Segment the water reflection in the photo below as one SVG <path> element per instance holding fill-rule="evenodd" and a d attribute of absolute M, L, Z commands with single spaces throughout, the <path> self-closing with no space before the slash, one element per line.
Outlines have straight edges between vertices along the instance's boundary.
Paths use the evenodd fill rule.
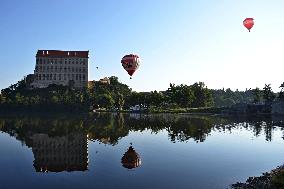
<path fill-rule="evenodd" d="M 24 144 L 31 148 L 34 155 L 34 167 L 37 172 L 87 171 L 88 169 L 88 140 L 95 141 L 110 145 L 116 145 L 120 139 L 127 136 L 132 131 L 141 131 L 149 130 L 153 133 L 157 133 L 163 130 L 167 131 L 169 140 L 173 142 L 186 142 L 190 140 L 197 142 L 204 142 L 212 131 L 226 132 L 230 133 L 234 129 L 245 129 L 251 132 L 256 138 L 264 134 L 267 141 L 273 140 L 273 132 L 277 126 L 281 126 L 281 130 L 284 130 L 282 118 L 272 117 L 219 117 L 209 116 L 175 115 L 163 114 L 153 115 L 131 114 L 91 114 L 87 115 L 70 116 L 62 115 L 49 117 L 43 116 L 4 116 L 0 117 L 0 130 L 11 135 Z M 141 165 L 141 158 L 131 145 L 121 159 L 122 166 L 129 169 L 135 168 Z"/>
<path fill-rule="evenodd" d="M 141 159 L 139 155 L 134 149 L 132 146 L 130 146 L 127 151 L 123 156 L 121 160 L 122 166 L 128 169 L 131 169 L 139 167 L 141 164 Z"/>
<path fill-rule="evenodd" d="M 101 142 L 105 144 L 116 145 L 120 139 L 128 135 L 130 131 L 141 131 L 150 130 L 154 133 L 158 133 L 162 130 L 167 130 L 169 138 L 172 142 L 185 142 L 191 139 L 197 142 L 204 142 L 208 136 L 212 131 L 229 132 L 235 128 L 242 128 L 250 131 L 257 137 L 263 134 L 265 135 L 267 141 L 272 141 L 273 131 L 277 126 L 284 128 L 284 123 L 281 118 L 273 117 L 225 117 L 203 116 L 175 115 L 163 114 L 153 115 L 131 114 L 91 114 L 93 115 L 76 116 L 78 117 L 60 116 L 51 117 L 33 116 L 29 117 L 25 116 L 21 117 L 0 117 L 0 130 L 4 132 L 8 133 L 24 143 L 28 140 L 31 134 L 46 134 L 50 137 L 66 136 L 72 133 L 82 133 L 87 136 L 89 140 Z"/>
<path fill-rule="evenodd" d="M 37 172 L 51 172 L 74 171 L 86 171 L 88 168 L 88 159 L 87 140 L 87 136 L 82 133 L 74 133 L 63 136 L 50 137 L 46 134 L 41 134 L 37 133 L 30 136 L 31 142 L 27 146 L 31 147 L 34 155 L 34 167 Z"/>

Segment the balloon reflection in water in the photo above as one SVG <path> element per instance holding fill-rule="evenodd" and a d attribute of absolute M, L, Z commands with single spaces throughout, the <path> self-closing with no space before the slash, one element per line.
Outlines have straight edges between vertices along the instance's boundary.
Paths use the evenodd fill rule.
<path fill-rule="evenodd" d="M 131 169 L 139 167 L 141 164 L 141 159 L 139 155 L 134 149 L 132 146 L 130 146 L 126 153 L 123 156 L 121 160 L 122 166 L 128 169 Z"/>

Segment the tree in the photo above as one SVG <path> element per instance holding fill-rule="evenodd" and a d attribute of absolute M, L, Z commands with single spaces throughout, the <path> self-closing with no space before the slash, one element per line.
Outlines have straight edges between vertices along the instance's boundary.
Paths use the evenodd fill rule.
<path fill-rule="evenodd" d="M 118 92 L 116 99 L 116 103 L 115 101 L 116 107 L 120 110 L 122 110 L 123 107 L 125 102 L 123 94 L 119 93 Z"/>
<path fill-rule="evenodd" d="M 107 108 L 108 109 L 112 108 L 115 102 L 114 101 L 111 95 L 107 94 L 101 94 L 103 95 L 99 95 L 96 100 L 96 103 L 101 107 Z"/>
<path fill-rule="evenodd" d="M 181 107 L 190 107 L 195 97 L 193 92 L 191 88 L 189 86 L 181 84 L 181 85 L 170 84 L 170 88 L 166 91 L 170 103 L 175 103 L 179 105 Z"/>
<path fill-rule="evenodd" d="M 195 107 L 204 107 L 213 106 L 214 103 L 211 91 L 207 88 L 203 82 L 197 82 L 199 83 L 195 83 L 189 87 L 192 89 L 192 90 L 195 97 L 193 103 L 192 101 L 192 106 Z"/>
<path fill-rule="evenodd" d="M 258 87 L 257 86 L 254 90 L 253 88 L 253 98 L 254 96 L 253 102 L 256 103 L 260 102 L 261 100 L 262 93 Z"/>
<path fill-rule="evenodd" d="M 270 103 L 274 100 L 275 96 L 275 95 L 272 90 L 271 88 L 271 84 L 265 84 L 265 87 L 263 89 L 263 96 L 266 103 Z"/>
<path fill-rule="evenodd" d="M 162 93 L 158 92 L 155 90 L 156 91 L 152 91 L 149 96 L 151 105 L 158 107 L 160 106 L 165 99 Z"/>
<path fill-rule="evenodd" d="M 280 101 L 284 101 L 284 81 L 280 86 L 279 88 L 281 88 L 281 92 L 280 90 L 278 98 Z"/>

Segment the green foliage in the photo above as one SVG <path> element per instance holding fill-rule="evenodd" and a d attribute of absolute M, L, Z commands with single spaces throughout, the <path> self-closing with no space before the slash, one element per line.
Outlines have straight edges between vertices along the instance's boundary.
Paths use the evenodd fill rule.
<path fill-rule="evenodd" d="M 110 109 L 112 106 L 113 108 L 113 106 L 115 102 L 111 95 L 109 94 L 100 94 L 96 99 L 96 103 L 102 107 Z"/>
<path fill-rule="evenodd" d="M 211 91 L 207 88 L 203 82 L 197 82 L 199 83 L 195 83 L 189 87 L 192 89 L 192 90 L 195 97 L 192 103 L 192 107 L 206 107 L 213 106 L 214 104 L 212 95 Z"/>
<path fill-rule="evenodd" d="M 119 93 L 116 95 L 115 103 L 116 107 L 120 110 L 122 110 L 124 105 L 125 101 L 123 94 Z"/>
<path fill-rule="evenodd" d="M 139 105 L 141 110 L 148 110 L 156 112 L 165 111 L 176 111 L 187 112 L 188 108 L 224 107 L 228 107 L 240 103 L 253 103 L 261 102 L 263 98 L 267 103 L 271 103 L 276 98 L 269 84 L 264 86 L 263 91 L 258 88 L 252 90 L 240 91 L 233 91 L 229 88 L 225 90 L 223 89 L 216 90 L 208 89 L 203 82 L 197 82 L 191 85 L 176 85 L 171 83 L 169 88 L 165 91 L 137 92 L 131 90 L 127 85 L 120 83 L 117 77 L 111 76 L 109 79 L 110 83 L 94 82 L 90 88 L 80 90 L 74 89 L 72 81 L 68 86 L 51 85 L 46 88 L 28 89 L 24 79 L 5 89 L 1 90 L 0 101 L 0 110 L 19 110 L 27 108 L 29 109 L 49 111 L 59 110 L 70 111 L 87 111 L 91 107 L 97 107 L 108 110 L 115 108 L 121 111 L 127 110 L 132 106 Z M 284 83 L 280 86 L 281 90 L 278 97 L 280 100 L 284 100 Z"/>
<path fill-rule="evenodd" d="M 213 96 L 214 104 L 215 107 L 229 107 L 238 103 L 248 103 L 253 102 L 253 90 L 239 91 L 238 90 L 234 91 L 233 91 L 229 88 L 225 90 L 223 89 L 215 90 L 211 90 Z"/>
<path fill-rule="evenodd" d="M 156 107 L 162 106 L 160 105 L 166 100 L 164 95 L 160 92 L 158 92 L 155 90 L 156 91 L 152 91 L 149 95 L 150 95 L 151 104 Z"/>
<path fill-rule="evenodd" d="M 266 103 L 270 103 L 275 99 L 275 95 L 272 90 L 271 88 L 271 84 L 265 84 L 265 87 L 263 89 L 263 97 Z"/>
<path fill-rule="evenodd" d="M 257 87 L 253 90 L 254 102 L 255 103 L 257 103 L 261 101 L 262 91 L 259 91 L 261 90 Z"/>
<path fill-rule="evenodd" d="M 166 91 L 170 103 L 176 103 L 181 107 L 190 107 L 192 103 L 195 99 L 194 92 L 190 87 L 190 86 L 185 85 L 181 84 L 181 85 L 170 84 L 170 88 Z"/>
<path fill-rule="evenodd" d="M 284 81 L 280 86 L 279 88 L 281 88 L 281 92 L 280 90 L 278 98 L 280 101 L 284 101 Z"/>
<path fill-rule="evenodd" d="M 279 188 L 284 188 L 284 172 L 283 170 L 281 171 L 277 174 L 272 177 L 272 183 L 274 187 Z"/>

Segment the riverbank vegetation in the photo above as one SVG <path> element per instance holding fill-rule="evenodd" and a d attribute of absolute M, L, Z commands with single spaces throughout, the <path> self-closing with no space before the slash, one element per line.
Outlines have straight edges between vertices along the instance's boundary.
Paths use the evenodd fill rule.
<path fill-rule="evenodd" d="M 259 188 L 268 189 L 280 189 L 284 188 L 284 165 L 282 165 L 275 169 L 274 169 L 270 172 L 263 173 L 263 175 L 255 177 L 249 177 L 245 183 L 241 183 L 239 182 L 235 184 L 233 184 L 231 188 L 234 189 L 261 189 Z"/>
<path fill-rule="evenodd" d="M 11 86 L 5 89 L 1 90 L 0 99 L 0 111 L 53 111 L 69 111 L 73 112 L 82 111 L 86 111 L 94 109 L 98 109 L 102 111 L 128 111 L 132 107 L 136 107 L 136 110 L 142 110 L 148 112 L 191 113 L 216 113 L 221 112 L 223 107 L 228 107 L 240 103 L 270 103 L 275 100 L 284 100 L 284 84 L 281 85 L 281 92 L 277 94 L 273 92 L 270 85 L 266 85 L 262 90 L 258 88 L 244 91 L 234 91 L 230 89 L 208 89 L 204 82 L 197 82 L 191 85 L 180 84 L 180 85 L 170 84 L 169 88 L 164 91 L 138 92 L 133 91 L 129 86 L 120 82 L 116 76 L 109 77 L 110 83 L 105 83 L 95 82 L 87 88 L 80 90 L 66 86 L 51 85 L 46 88 L 31 89 L 26 81 L 22 80 Z"/>

